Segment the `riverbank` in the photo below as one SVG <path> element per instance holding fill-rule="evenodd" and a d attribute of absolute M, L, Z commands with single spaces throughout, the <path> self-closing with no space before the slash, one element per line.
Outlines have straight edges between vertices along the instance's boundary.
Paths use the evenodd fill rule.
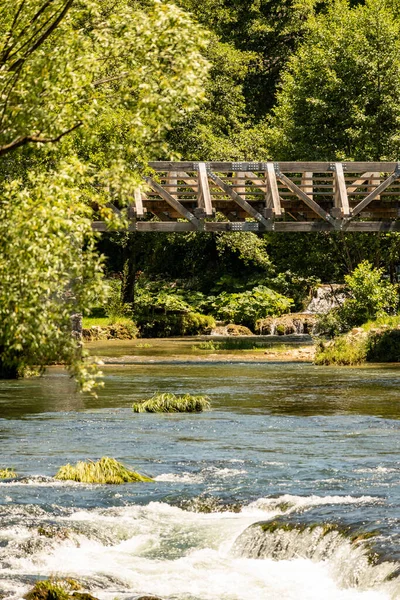
<path fill-rule="evenodd" d="M 282 341 L 282 336 L 238 336 L 233 339 L 228 336 L 202 336 L 178 338 L 164 338 L 125 340 L 102 340 L 85 342 L 85 347 L 91 355 L 95 355 L 101 358 L 104 364 L 139 364 L 172 362 L 176 363 L 199 362 L 207 363 L 212 362 L 269 362 L 273 361 L 306 362 L 312 362 L 315 354 L 315 345 L 311 337 L 306 335 L 285 336 L 285 341 Z"/>

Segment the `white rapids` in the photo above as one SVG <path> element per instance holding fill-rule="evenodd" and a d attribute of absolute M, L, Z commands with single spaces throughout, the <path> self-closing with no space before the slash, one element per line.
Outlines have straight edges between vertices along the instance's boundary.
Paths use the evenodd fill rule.
<path fill-rule="evenodd" d="M 398 598 L 393 583 L 383 581 L 390 570 L 386 563 L 370 568 L 360 546 L 354 549 L 345 538 L 336 537 L 334 552 L 324 556 L 320 550 L 308 555 L 302 553 L 298 536 L 293 535 L 293 544 L 287 553 L 282 552 L 278 559 L 266 555 L 261 558 L 248 558 L 238 552 L 235 542 L 250 524 L 282 515 L 281 503 L 286 503 L 285 512 L 322 503 L 372 503 L 380 500 L 372 497 L 303 497 L 286 495 L 276 499 L 262 498 L 237 512 L 195 513 L 163 503 L 152 502 L 145 506 L 138 505 L 104 509 L 78 510 L 52 519 L 53 525 L 69 535 L 47 539 L 39 535 L 38 528 L 44 521 L 42 516 L 23 520 L 17 525 L 2 529 L 0 537 L 0 590 L 4 599 L 20 600 L 31 586 L 26 577 L 39 576 L 71 577 L 85 582 L 93 595 L 103 600 L 123 599 L 140 594 L 153 594 L 167 600 L 392 600 Z M 357 582 L 342 577 L 346 563 L 353 571 L 362 565 Z M 310 539 L 304 536 L 300 543 L 309 545 Z"/>

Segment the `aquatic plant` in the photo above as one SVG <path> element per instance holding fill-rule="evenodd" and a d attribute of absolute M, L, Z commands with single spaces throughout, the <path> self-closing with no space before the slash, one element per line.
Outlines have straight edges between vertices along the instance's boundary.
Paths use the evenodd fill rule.
<path fill-rule="evenodd" d="M 0 469 L 0 479 L 4 479 L 16 477 L 17 476 L 13 469 L 7 468 L 3 469 Z"/>
<path fill-rule="evenodd" d="M 128 469 L 122 464 L 116 460 L 108 457 L 102 457 L 98 462 L 90 461 L 85 462 L 80 460 L 75 466 L 68 464 L 61 467 L 55 476 L 56 479 L 63 480 L 68 480 L 85 483 L 114 484 L 118 484 L 136 482 L 147 482 L 154 481 L 150 478 Z"/>
<path fill-rule="evenodd" d="M 156 393 L 149 399 L 142 402 L 135 403 L 131 406 L 134 412 L 161 412 L 165 413 L 188 412 L 199 412 L 210 409 L 210 401 L 208 397 L 204 395 L 197 395 L 186 394 L 179 396 L 172 393 Z"/>

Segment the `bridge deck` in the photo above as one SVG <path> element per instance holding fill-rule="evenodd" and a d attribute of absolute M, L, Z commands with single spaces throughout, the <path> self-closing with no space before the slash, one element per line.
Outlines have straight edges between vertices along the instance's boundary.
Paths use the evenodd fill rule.
<path fill-rule="evenodd" d="M 394 162 L 278 162 L 208 162 L 154 162 L 149 164 L 153 174 L 144 178 L 144 188 L 135 190 L 129 230 L 146 231 L 328 231 L 334 230 L 355 231 L 400 231 L 400 163 Z M 101 222 L 94 222 L 94 229 L 105 230 L 107 226 Z"/>

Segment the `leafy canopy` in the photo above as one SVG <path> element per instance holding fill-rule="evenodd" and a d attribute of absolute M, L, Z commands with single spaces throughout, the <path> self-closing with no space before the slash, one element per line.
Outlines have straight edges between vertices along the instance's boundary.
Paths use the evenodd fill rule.
<path fill-rule="evenodd" d="M 274 112 L 270 142 L 274 157 L 279 160 L 367 160 L 396 159 L 400 149 L 399 125 L 400 121 L 400 70 L 399 66 L 400 46 L 400 21 L 396 12 L 386 0 L 367 0 L 365 4 L 352 7 L 346 0 L 335 0 L 324 13 L 310 19 L 310 32 L 298 50 L 290 60 L 282 78 L 282 85 Z"/>

